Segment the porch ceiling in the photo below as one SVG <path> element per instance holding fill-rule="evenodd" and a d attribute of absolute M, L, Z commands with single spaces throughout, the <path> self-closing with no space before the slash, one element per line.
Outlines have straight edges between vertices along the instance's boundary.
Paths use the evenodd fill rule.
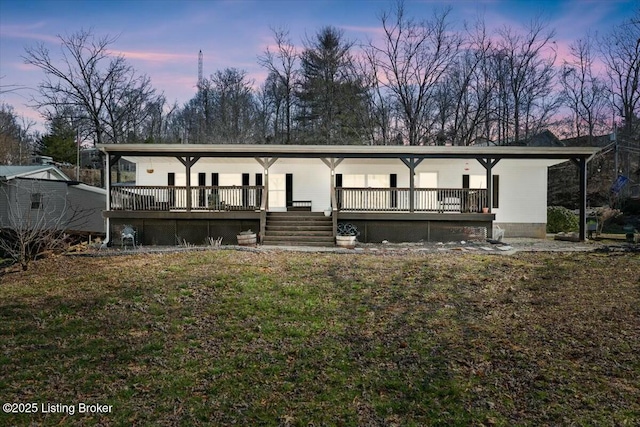
<path fill-rule="evenodd" d="M 263 157 L 296 158 L 376 158 L 392 159 L 412 157 L 417 158 L 468 159 L 481 158 L 504 159 L 588 159 L 599 151 L 599 147 L 522 147 L 504 146 L 482 147 L 444 146 L 376 146 L 312 145 L 270 145 L 230 144 L 101 144 L 97 147 L 103 152 L 113 155 L 128 156 L 160 157 L 177 156 L 247 158 Z"/>

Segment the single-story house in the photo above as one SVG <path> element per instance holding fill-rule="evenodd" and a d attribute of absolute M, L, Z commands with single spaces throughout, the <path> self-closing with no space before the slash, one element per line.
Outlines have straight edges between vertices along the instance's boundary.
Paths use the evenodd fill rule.
<path fill-rule="evenodd" d="M 8 166 L 0 165 L 0 228 L 21 228 L 36 229 L 54 227 L 71 233 L 88 234 L 105 234 L 105 222 L 103 214 L 107 193 L 105 189 L 94 187 L 72 180 L 54 165 Z"/>
<path fill-rule="evenodd" d="M 135 186 L 112 182 L 112 174 L 108 172 L 106 216 L 109 239 L 118 241 L 121 228 L 128 224 L 136 229 L 138 242 L 145 244 L 203 243 L 209 238 L 223 237 L 225 242 L 233 243 L 238 232 L 249 228 L 258 232 L 262 243 L 285 244 L 332 244 L 341 224 L 347 223 L 356 227 L 362 242 L 397 241 L 438 241 L 484 229 L 489 237 L 498 226 L 508 236 L 544 237 L 546 228 L 547 196 L 547 170 L 549 166 L 568 160 L 575 162 L 581 179 L 581 235 L 583 239 L 586 207 L 586 164 L 598 149 L 591 147 L 509 147 L 283 145 L 136 144 L 105 144 L 97 147 L 105 153 L 108 171 L 123 158 L 137 165 Z"/>

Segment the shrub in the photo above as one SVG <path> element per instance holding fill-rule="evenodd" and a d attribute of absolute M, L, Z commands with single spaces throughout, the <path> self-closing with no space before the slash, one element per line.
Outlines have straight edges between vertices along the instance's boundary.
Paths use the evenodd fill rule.
<path fill-rule="evenodd" d="M 598 235 L 602 233 L 603 229 L 607 222 L 615 222 L 620 219 L 621 219 L 622 215 L 621 211 L 617 209 L 613 209 L 607 206 L 603 206 L 605 207 L 598 208 L 595 213 L 596 213 L 598 220 L 598 231 L 597 229 Z"/>
<path fill-rule="evenodd" d="M 561 206 L 550 206 L 547 210 L 547 232 L 552 233 L 576 231 L 579 229 L 579 221 L 577 216 L 573 212 L 566 208 Z"/>

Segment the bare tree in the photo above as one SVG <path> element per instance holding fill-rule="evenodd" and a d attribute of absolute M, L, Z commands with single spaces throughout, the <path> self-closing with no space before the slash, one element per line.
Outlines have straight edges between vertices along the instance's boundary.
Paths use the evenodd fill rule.
<path fill-rule="evenodd" d="M 615 109 L 623 120 L 625 131 L 631 132 L 635 122 L 640 116 L 640 8 L 637 8 L 633 17 L 616 26 L 607 34 L 598 41 L 602 58 L 606 66 L 610 84 L 610 89 Z"/>
<path fill-rule="evenodd" d="M 13 93 L 21 90 L 26 89 L 26 86 L 14 84 L 0 84 L 0 95 L 8 93 Z M 5 76 L 0 76 L 0 81 L 3 81 L 1 80 L 7 77 Z"/>
<path fill-rule="evenodd" d="M 480 139 L 487 139 L 490 132 L 486 129 L 490 113 L 489 109 L 491 97 L 495 92 L 498 80 L 492 73 L 493 69 L 491 65 L 493 46 L 490 36 L 487 32 L 484 23 L 479 21 L 475 26 L 467 30 L 467 36 L 461 52 L 448 74 L 446 81 L 441 90 L 441 98 L 438 98 L 441 106 L 438 113 L 440 125 L 439 141 L 443 142 L 447 141 L 454 145 L 470 145 Z"/>
<path fill-rule="evenodd" d="M 430 20 L 418 21 L 406 16 L 403 2 L 399 0 L 392 13 L 385 12 L 381 18 L 384 34 L 384 38 L 380 45 L 370 43 L 368 55 L 379 80 L 392 95 L 399 107 L 399 112 L 404 128 L 404 136 L 409 145 L 419 145 L 425 143 L 432 129 L 434 120 L 432 108 L 437 86 L 442 82 L 458 54 L 461 43 L 460 37 L 455 33 L 450 31 L 448 19 L 449 11 L 435 12 Z"/>
<path fill-rule="evenodd" d="M 201 143 L 210 142 L 209 136 L 211 133 L 212 119 L 212 85 L 209 79 L 204 78 L 198 85 L 198 90 L 195 96 L 187 102 L 175 117 L 174 128 L 179 129 L 179 139 L 185 143 Z"/>
<path fill-rule="evenodd" d="M 252 89 L 253 82 L 248 79 L 246 71 L 228 68 L 222 71 L 218 71 L 211 76 L 212 88 L 212 104 L 213 132 L 211 136 L 214 141 L 225 143 L 250 143 L 256 141 L 256 119 L 258 108 Z"/>
<path fill-rule="evenodd" d="M 609 106 L 605 83 L 597 77 L 593 69 L 594 61 L 591 37 L 587 36 L 570 45 L 570 59 L 563 62 L 560 79 L 563 89 L 561 95 L 564 103 L 572 112 L 573 131 L 575 137 L 587 136 L 591 138 L 605 129 L 606 112 Z"/>
<path fill-rule="evenodd" d="M 288 30 L 280 29 L 272 29 L 273 34 L 276 45 L 275 50 L 267 49 L 263 55 L 258 57 L 259 64 L 267 69 L 271 78 L 270 84 L 266 86 L 275 102 L 275 117 L 273 121 L 274 129 L 274 137 L 278 139 L 281 132 L 281 122 L 284 126 L 284 142 L 289 145 L 292 140 L 292 122 L 294 103 L 294 89 L 296 77 L 296 66 L 298 59 L 295 47 L 290 40 Z M 282 110 L 280 108 L 280 100 L 284 104 Z"/>
<path fill-rule="evenodd" d="M 96 143 L 125 143 L 131 132 L 135 133 L 144 116 L 145 104 L 154 101 L 154 91 L 151 87 L 149 78 L 143 75 L 138 75 L 122 56 L 113 56 L 108 49 L 116 40 L 108 36 L 96 38 L 91 31 L 81 30 L 68 36 L 58 35 L 61 46 L 61 57 L 57 59 L 52 58 L 50 51 L 42 44 L 26 48 L 25 63 L 40 68 L 45 74 L 45 78 L 38 86 L 39 97 L 32 100 L 34 106 L 46 114 L 52 110 L 62 111 L 68 106 L 79 112 L 91 139 Z"/>
<path fill-rule="evenodd" d="M 12 106 L 4 103 L 0 105 L 0 164 L 18 165 L 27 164 L 35 149 L 35 142 L 38 137 L 31 129 L 36 124 L 32 121 L 18 116 L 14 111 Z"/>
<path fill-rule="evenodd" d="M 186 143 L 248 143 L 257 142 L 260 138 L 260 127 L 259 106 L 252 88 L 253 82 L 247 78 L 246 71 L 233 68 L 227 68 L 212 75 L 200 83 L 198 92 L 195 97 L 188 101 L 178 115 L 185 133 L 184 138 Z"/>
<path fill-rule="evenodd" d="M 526 138 L 539 131 L 547 124 L 552 114 L 558 108 L 558 101 L 552 97 L 553 90 L 554 66 L 556 55 L 553 45 L 554 31 L 546 31 L 546 25 L 538 20 L 533 20 L 526 34 L 517 33 L 512 28 L 506 27 L 498 31 L 497 54 L 499 64 L 497 77 L 502 80 L 499 85 L 502 92 L 499 96 L 502 101 L 502 111 L 501 118 L 503 125 L 502 136 L 505 143 L 510 136 L 515 143 Z"/>
<path fill-rule="evenodd" d="M 364 48 L 362 52 L 364 56 L 353 63 L 358 67 L 358 73 L 361 77 L 363 82 L 363 86 L 368 89 L 366 98 L 368 114 L 367 119 L 368 124 L 366 127 L 369 133 L 368 140 L 373 145 L 391 145 L 393 140 L 392 136 L 394 129 L 393 125 L 395 116 L 394 107 L 394 99 L 379 78 L 380 71 L 377 67 L 377 62 L 371 55 L 375 53 L 370 49 Z"/>
<path fill-rule="evenodd" d="M 171 119 L 178 107 L 176 102 L 172 105 L 168 105 L 164 95 L 160 95 L 153 101 L 147 103 L 144 107 L 145 111 L 141 116 L 142 120 L 139 125 L 140 132 L 138 138 L 148 143 L 178 142 L 178 138 L 173 135 L 171 127 Z"/>
<path fill-rule="evenodd" d="M 272 96 L 271 84 L 273 83 L 273 79 L 268 77 L 256 93 L 256 142 L 261 143 L 271 143 L 274 138 L 276 130 L 276 126 L 274 123 L 278 114 L 278 109 L 277 102 Z"/>

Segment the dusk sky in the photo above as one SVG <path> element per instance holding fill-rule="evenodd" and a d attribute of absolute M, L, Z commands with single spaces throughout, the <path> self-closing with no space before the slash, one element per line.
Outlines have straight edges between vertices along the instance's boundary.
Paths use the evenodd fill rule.
<path fill-rule="evenodd" d="M 288 28 L 294 44 L 301 45 L 305 36 L 313 36 L 321 27 L 329 25 L 342 29 L 347 40 L 365 41 L 375 38 L 381 27 L 379 16 L 394 3 L 386 0 L 302 0 L 262 1 L 236 0 L 216 1 L 212 0 L 184 1 L 140 0 L 136 1 L 62 0 L 35 1 L 31 0 L 0 0 L 0 93 L 0 102 L 12 105 L 18 114 L 42 123 L 38 113 L 26 105 L 44 74 L 38 69 L 23 64 L 24 47 L 44 43 L 55 57 L 59 57 L 59 41 L 55 36 L 69 34 L 82 29 L 92 29 L 97 36 L 118 36 L 112 47 L 114 53 L 123 54 L 137 72 L 147 74 L 156 90 L 164 93 L 169 103 L 177 101 L 180 106 L 194 96 L 198 70 L 198 50 L 204 53 L 204 77 L 227 67 L 245 70 L 258 86 L 267 74 L 257 63 L 257 58 L 273 40 L 271 28 Z M 483 17 L 490 29 L 506 25 L 520 29 L 537 16 L 542 16 L 555 31 L 559 54 L 563 54 L 571 42 L 586 35 L 587 31 L 605 32 L 631 15 L 639 2 L 630 0 L 508 1 L 504 0 L 423 1 L 407 0 L 406 7 L 408 14 L 418 19 L 430 16 L 435 8 L 452 6 L 452 16 L 457 27 Z M 24 88 L 6 94 L 7 89 L 14 85 Z"/>

